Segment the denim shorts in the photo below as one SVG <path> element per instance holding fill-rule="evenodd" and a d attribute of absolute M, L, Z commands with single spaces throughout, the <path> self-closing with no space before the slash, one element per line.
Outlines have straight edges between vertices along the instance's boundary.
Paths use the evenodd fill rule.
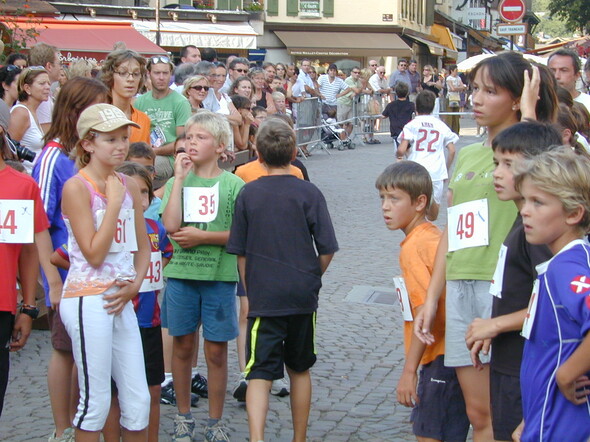
<path fill-rule="evenodd" d="M 167 328 L 170 336 L 182 336 L 194 333 L 199 325 L 202 324 L 202 333 L 204 339 L 214 342 L 226 342 L 236 338 L 239 332 L 238 327 L 238 316 L 236 306 L 236 283 L 212 281 L 203 281 L 168 278 L 165 295 L 162 305 L 162 327 Z"/>

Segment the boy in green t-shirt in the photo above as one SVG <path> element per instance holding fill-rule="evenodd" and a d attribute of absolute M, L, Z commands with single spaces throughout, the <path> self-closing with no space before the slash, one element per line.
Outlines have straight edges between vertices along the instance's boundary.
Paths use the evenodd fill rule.
<path fill-rule="evenodd" d="M 161 208 L 163 223 L 174 245 L 174 255 L 164 272 L 168 282 L 162 308 L 162 324 L 173 338 L 172 372 L 178 410 L 174 423 L 175 428 L 173 440 L 181 442 L 192 440 L 196 422 L 190 412 L 191 364 L 197 326 L 202 323 L 208 378 L 209 418 L 205 429 L 205 441 L 222 441 L 229 440 L 221 423 L 227 380 L 227 343 L 238 335 L 237 313 L 235 297 L 238 278 L 236 257 L 225 252 L 234 210 L 235 200 L 244 183 L 240 178 L 218 167 L 218 159 L 228 143 L 230 134 L 229 123 L 221 116 L 208 111 L 200 111 L 189 119 L 186 125 L 186 152 L 177 154 L 174 166 L 174 177 L 167 184 Z"/>

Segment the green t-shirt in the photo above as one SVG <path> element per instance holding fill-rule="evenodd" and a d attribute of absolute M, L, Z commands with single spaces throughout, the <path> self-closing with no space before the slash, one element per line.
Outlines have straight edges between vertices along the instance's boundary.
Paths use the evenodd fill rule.
<path fill-rule="evenodd" d="M 175 91 L 171 91 L 167 96 L 161 99 L 155 99 L 150 91 L 136 98 L 134 103 L 134 107 L 146 113 L 149 117 L 151 121 L 151 132 L 158 126 L 165 137 L 165 144 L 175 141 L 177 137 L 176 128 L 180 126 L 184 126 L 191 115 L 191 108 L 190 104 L 186 98 Z"/>
<path fill-rule="evenodd" d="M 350 92 L 338 98 L 337 101 L 339 104 L 347 106 L 352 106 L 353 99 L 355 95 L 353 91 Z M 349 87 L 358 88 L 362 87 L 362 84 L 360 80 L 355 81 L 352 77 L 348 77 L 344 80 L 347 88 Z"/>
<path fill-rule="evenodd" d="M 493 152 L 491 147 L 484 147 L 482 143 L 476 143 L 463 148 L 459 153 L 453 175 L 449 183 L 449 189 L 453 191 L 453 205 L 481 199 L 487 199 L 489 220 L 488 229 L 489 245 L 462 249 L 447 254 L 446 275 L 448 280 L 491 280 L 497 263 L 499 249 L 514 223 L 517 213 L 516 207 L 513 201 L 504 202 L 499 200 L 493 186 Z M 449 233 L 458 226 L 448 225 Z"/>
<path fill-rule="evenodd" d="M 209 179 L 199 177 L 190 171 L 183 183 L 182 203 L 183 217 L 182 227 L 190 226 L 209 231 L 229 231 L 232 222 L 236 198 L 244 183 L 240 178 L 224 170 L 219 176 Z M 174 250 L 173 257 L 164 270 L 164 276 L 173 278 L 194 280 L 238 282 L 237 257 L 227 253 L 224 246 L 212 245 L 202 245 L 186 249 L 182 248 L 171 238 Z M 218 194 L 213 200 L 212 204 L 216 205 L 217 215 L 211 222 L 184 222 L 185 217 L 184 204 L 184 189 L 189 187 L 206 188 L 213 188 L 219 182 Z M 166 189 L 160 209 L 161 214 L 167 205 L 175 178 L 171 178 L 166 185 Z M 195 201 L 196 206 L 199 210 L 203 201 L 212 202 L 204 197 L 202 201 L 199 197 L 199 201 Z"/>

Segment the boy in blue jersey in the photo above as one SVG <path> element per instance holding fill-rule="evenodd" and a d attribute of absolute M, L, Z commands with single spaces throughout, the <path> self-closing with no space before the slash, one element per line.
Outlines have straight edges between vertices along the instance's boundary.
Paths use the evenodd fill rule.
<path fill-rule="evenodd" d="M 546 244 L 555 256 L 549 261 L 537 266 L 538 278 L 533 289 L 522 332 L 526 339 L 521 370 L 521 382 L 524 428 L 519 436 L 521 441 L 550 441 L 563 440 L 585 442 L 590 436 L 590 379 L 590 263 L 590 246 L 581 239 L 590 230 L 590 160 L 573 152 L 568 146 L 537 155 L 515 179 L 515 187 L 523 195 L 523 204 L 520 211 L 527 241 L 532 244 Z"/>
<path fill-rule="evenodd" d="M 493 299 L 491 318 L 476 318 L 469 327 L 466 336 L 466 344 L 472 351 L 475 366 L 480 366 L 478 352 L 482 350 L 487 353 L 491 340 L 492 352 L 490 362 L 490 397 L 494 437 L 495 441 L 511 441 L 513 432 L 522 420 L 522 404 L 520 390 L 520 371 L 524 341 L 520 335 L 536 274 L 535 267 L 551 258 L 552 254 L 546 245 L 532 245 L 526 242 L 521 215 L 517 217 L 501 248 L 498 261 L 490 289 Z M 561 145 L 561 134 L 551 125 L 528 121 L 516 124 L 506 129 L 496 136 L 492 143 L 495 167 L 493 175 L 495 191 L 501 201 L 513 201 L 519 209 L 522 204 L 522 197 L 514 186 L 514 172 L 520 164 L 555 145 Z"/>

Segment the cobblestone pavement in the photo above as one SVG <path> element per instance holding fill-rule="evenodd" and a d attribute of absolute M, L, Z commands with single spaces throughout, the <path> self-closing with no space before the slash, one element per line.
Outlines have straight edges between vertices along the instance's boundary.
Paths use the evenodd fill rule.
<path fill-rule="evenodd" d="M 414 440 L 409 422 L 409 410 L 397 404 L 394 390 L 403 365 L 402 321 L 397 304 L 370 304 L 346 301 L 345 297 L 354 287 L 367 286 L 389 290 L 392 298 L 391 277 L 400 274 L 397 260 L 402 233 L 387 231 L 382 221 L 378 196 L 374 186 L 375 177 L 395 158 L 390 137 L 382 135 L 380 145 L 357 145 L 357 149 L 344 151 L 330 150 L 331 155 L 317 151 L 305 162 L 313 182 L 321 188 L 327 200 L 336 230 L 340 248 L 324 278 L 317 321 L 318 361 L 312 370 L 313 394 L 308 436 L 310 441 L 397 441 Z M 11 373 L 4 411 L 0 421 L 0 441 L 45 441 L 53 428 L 46 383 L 46 368 L 50 353 L 49 331 L 34 331 L 25 349 L 11 358 Z M 232 341 L 230 345 L 229 366 L 230 375 L 224 418 L 233 441 L 243 441 L 249 439 L 245 407 L 230 396 L 237 369 L 235 345 Z M 273 397 L 270 402 L 266 441 L 290 441 L 292 436 L 288 398 Z M 169 441 L 173 426 L 174 407 L 163 405 L 160 431 L 161 441 Z M 471 120 L 461 119 L 466 127 L 458 147 L 477 141 Z M 202 399 L 193 413 L 199 424 L 207 418 L 207 400 Z M 201 350 L 199 367 L 205 372 Z M 440 219 L 437 224 L 444 223 L 444 210 Z"/>

